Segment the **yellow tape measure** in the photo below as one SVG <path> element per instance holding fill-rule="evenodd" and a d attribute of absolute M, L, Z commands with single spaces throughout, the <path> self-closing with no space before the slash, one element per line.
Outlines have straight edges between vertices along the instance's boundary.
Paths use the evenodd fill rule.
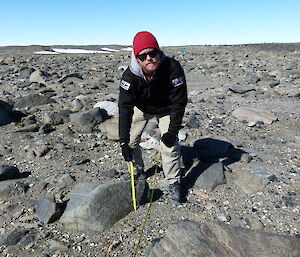
<path fill-rule="evenodd" d="M 136 212 L 137 207 L 136 206 L 136 198 L 135 191 L 134 176 L 133 164 L 132 161 L 129 161 L 129 167 L 130 175 L 131 183 L 132 197 L 133 207 Z"/>
<path fill-rule="evenodd" d="M 154 192 L 157 186 L 157 178 L 158 168 L 161 158 L 161 148 L 160 148 L 157 155 L 157 162 L 154 175 L 154 186 L 151 191 L 151 194 L 148 208 L 145 215 L 143 223 L 139 236 L 139 238 L 134 250 L 134 257 L 137 257 L 138 252 L 143 236 L 146 226 L 146 224 L 150 215 L 154 194 Z"/>

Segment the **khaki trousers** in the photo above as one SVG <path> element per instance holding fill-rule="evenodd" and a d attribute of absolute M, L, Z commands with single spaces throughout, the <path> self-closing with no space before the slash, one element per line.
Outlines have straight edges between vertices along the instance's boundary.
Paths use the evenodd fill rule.
<path fill-rule="evenodd" d="M 141 148 L 139 145 L 143 131 L 147 124 L 150 119 L 155 118 L 158 120 L 159 127 L 161 135 L 162 135 L 168 131 L 170 120 L 170 115 L 154 115 L 145 113 L 140 110 L 136 107 L 134 107 L 134 112 L 131 125 L 129 146 L 133 149 L 133 154 L 134 164 L 137 172 L 144 170 L 144 163 L 142 157 L 142 153 Z M 175 145 L 169 149 L 161 140 L 160 144 L 161 148 L 161 152 L 162 166 L 164 174 L 165 179 L 160 183 L 165 185 L 172 184 L 179 182 L 180 184 L 180 147 L 177 138 Z"/>

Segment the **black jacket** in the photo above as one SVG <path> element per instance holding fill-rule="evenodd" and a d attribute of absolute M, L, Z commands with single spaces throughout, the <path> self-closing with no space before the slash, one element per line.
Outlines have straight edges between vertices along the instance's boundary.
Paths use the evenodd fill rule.
<path fill-rule="evenodd" d="M 134 56 L 132 56 L 130 65 L 123 74 L 120 85 L 119 104 L 119 134 L 121 142 L 129 142 L 129 136 L 133 112 L 133 107 L 135 106 L 142 111 L 149 114 L 169 114 L 171 119 L 168 131 L 173 135 L 177 135 L 181 125 L 187 100 L 187 93 L 186 82 L 184 72 L 179 62 L 174 59 L 164 56 L 163 52 L 160 52 L 161 62 L 159 67 L 155 72 L 151 81 L 147 81 L 141 69 Z"/>

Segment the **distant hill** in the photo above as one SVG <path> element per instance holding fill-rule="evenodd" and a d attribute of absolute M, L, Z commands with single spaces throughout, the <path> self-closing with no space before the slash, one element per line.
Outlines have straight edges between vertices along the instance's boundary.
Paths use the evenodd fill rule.
<path fill-rule="evenodd" d="M 39 45 L 17 46 L 0 46 L 0 55 L 6 55 L 31 54 L 38 51 L 52 51 L 52 48 L 74 49 L 97 50 L 101 50 L 101 48 L 110 48 L 118 50 L 128 47 L 128 45 L 120 45 L 112 44 L 110 45 L 55 45 L 47 46 Z M 300 42 L 295 43 L 263 43 L 251 44 L 229 45 L 199 45 L 199 47 L 212 47 L 215 49 L 219 47 L 246 47 L 251 48 L 255 51 L 264 51 L 285 52 L 289 52 L 300 51 Z M 194 48 L 198 45 L 188 45 L 186 46 L 167 46 L 165 47 L 177 49 L 184 48 L 190 48 L 188 47 Z"/>
<path fill-rule="evenodd" d="M 33 52 L 40 51 L 51 51 L 53 47 L 54 48 L 76 49 L 95 50 L 100 50 L 105 47 L 114 49 L 118 50 L 129 46 L 115 45 L 111 44 L 113 45 L 54 45 L 48 46 L 38 45 L 18 46 L 0 46 L 0 55 L 6 55 L 27 54 L 32 54 Z"/>

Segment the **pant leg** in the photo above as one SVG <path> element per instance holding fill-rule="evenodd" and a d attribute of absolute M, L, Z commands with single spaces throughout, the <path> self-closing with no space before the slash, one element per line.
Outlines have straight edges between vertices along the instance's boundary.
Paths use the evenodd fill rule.
<path fill-rule="evenodd" d="M 167 147 L 162 141 L 160 142 L 161 148 L 161 154 L 163 171 L 165 176 L 165 180 L 162 184 L 173 184 L 177 182 L 181 183 L 180 182 L 180 146 L 177 138 L 175 144 L 173 147 Z M 170 122 L 170 118 L 169 114 L 164 116 L 158 117 L 159 123 L 159 127 L 161 135 L 162 135 L 167 132 L 169 127 Z"/>
<path fill-rule="evenodd" d="M 135 168 L 137 173 L 142 172 L 144 169 L 144 163 L 143 161 L 141 148 L 139 144 L 141 140 L 141 136 L 145 127 L 146 126 L 149 119 L 148 115 L 144 113 L 136 107 L 134 107 L 134 111 L 130 132 L 130 138 L 129 147 L 133 149 L 133 153 L 134 165 Z"/>

